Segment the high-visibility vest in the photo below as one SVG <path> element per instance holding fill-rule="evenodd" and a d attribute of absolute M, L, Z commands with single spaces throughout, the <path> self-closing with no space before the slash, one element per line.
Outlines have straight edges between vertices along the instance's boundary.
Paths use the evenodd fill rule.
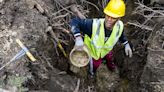
<path fill-rule="evenodd" d="M 105 35 L 104 20 L 106 19 L 93 19 L 92 29 L 92 33 L 91 38 L 87 35 L 84 36 L 84 42 L 86 46 L 87 46 L 92 57 L 96 60 L 99 60 L 97 59 L 102 58 L 110 52 L 108 51 L 111 51 L 116 43 L 119 39 L 123 31 L 123 22 L 119 20 L 116 22 L 112 30 L 112 32 L 110 36 L 106 42 L 105 39 Z"/>

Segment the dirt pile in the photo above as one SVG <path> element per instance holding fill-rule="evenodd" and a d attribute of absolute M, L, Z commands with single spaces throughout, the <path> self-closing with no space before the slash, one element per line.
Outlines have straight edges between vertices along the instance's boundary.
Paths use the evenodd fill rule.
<path fill-rule="evenodd" d="M 4 0 L 4 1 L 0 3 L 1 12 L 0 19 L 0 39 L 1 37 L 0 44 L 1 49 L 0 54 L 1 66 L 5 65 L 5 63 L 9 62 L 21 49 L 19 45 L 15 42 L 15 39 L 18 38 L 26 45 L 35 57 L 37 60 L 36 62 L 32 62 L 25 56 L 22 57 L 3 69 L 2 71 L 1 69 L 1 86 L 2 88 L 11 89 L 12 87 L 16 87 L 18 91 L 23 90 L 28 90 L 25 88 L 31 86 L 30 90 L 31 89 L 42 89 L 43 85 L 44 85 L 43 81 L 48 79 L 49 69 L 53 68 L 54 67 L 50 64 L 50 60 L 52 62 L 51 55 L 50 57 L 49 51 L 55 50 L 54 49 L 53 45 L 50 40 L 46 40 L 48 39 L 46 31 L 49 25 L 49 19 L 50 17 L 44 15 L 42 10 L 42 6 L 46 10 L 51 14 L 54 8 L 53 6 L 53 2 L 51 0 L 41 1 L 37 0 L 36 2 L 32 2 L 28 0 Z M 10 76 L 14 77 L 15 76 L 12 81 L 14 82 L 17 81 L 19 82 L 16 84 L 10 83 Z M 58 61 L 54 61 L 56 57 L 54 57 L 58 55 L 53 51 L 54 52 L 50 54 L 53 55 L 54 54 L 53 59 L 54 64 Z M 17 79 L 18 77 L 23 78 L 23 80 Z M 61 61 L 65 62 L 64 60 L 60 59 Z M 26 83 L 27 80 L 29 80 L 29 84 L 28 82 Z M 23 83 L 24 87 L 21 85 Z M 41 80 L 41 83 L 38 81 Z"/>
<path fill-rule="evenodd" d="M 1 49 L 1 66 L 10 61 L 21 49 L 19 45 L 15 42 L 15 39 L 18 38 L 34 53 L 37 52 L 37 48 L 40 46 L 42 46 L 42 42 L 45 40 L 44 37 L 44 31 L 48 25 L 47 20 L 47 18 L 43 16 L 36 10 L 31 10 L 26 3 L 26 1 L 25 0 L 21 1 L 15 0 L 7 0 L 9 1 L 5 1 L 1 2 L 0 7 L 1 7 L 0 24 L 1 44 L 0 43 Z M 19 84 L 21 84 L 28 80 L 28 78 L 32 78 L 33 76 L 28 67 L 27 67 L 29 62 L 32 62 L 24 56 L 18 60 L 9 65 L 10 66 L 5 67 L 5 69 L 1 70 L 1 78 L 2 88 L 10 89 L 14 87 L 15 88 L 20 91 L 27 90 L 27 88 Z"/>

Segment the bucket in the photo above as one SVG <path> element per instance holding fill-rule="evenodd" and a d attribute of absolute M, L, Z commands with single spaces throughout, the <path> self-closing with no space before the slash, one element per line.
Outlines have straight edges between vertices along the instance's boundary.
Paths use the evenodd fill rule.
<path fill-rule="evenodd" d="M 70 53 L 70 57 L 69 57 L 72 64 L 77 67 L 83 67 L 87 65 L 91 59 L 91 57 L 88 50 L 86 46 L 84 45 L 81 50 L 78 50 L 75 48 L 74 47 Z"/>

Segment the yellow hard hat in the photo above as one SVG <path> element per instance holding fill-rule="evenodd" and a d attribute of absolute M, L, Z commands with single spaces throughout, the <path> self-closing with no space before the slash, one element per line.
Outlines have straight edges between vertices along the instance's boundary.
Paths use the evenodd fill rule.
<path fill-rule="evenodd" d="M 125 15 L 125 4 L 123 0 L 110 0 L 110 1 L 107 5 L 104 10 L 104 13 L 107 15 L 115 18 L 122 17 Z"/>

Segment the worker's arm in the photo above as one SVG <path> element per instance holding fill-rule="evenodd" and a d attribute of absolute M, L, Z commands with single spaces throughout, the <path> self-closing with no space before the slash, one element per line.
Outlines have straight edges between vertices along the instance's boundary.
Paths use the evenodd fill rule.
<path fill-rule="evenodd" d="M 119 39 L 120 42 L 124 44 L 125 48 L 125 54 L 130 57 L 132 57 L 132 50 L 128 42 L 127 38 L 124 33 L 124 31 Z"/>
<path fill-rule="evenodd" d="M 125 32 L 123 32 L 120 37 L 119 40 L 120 42 L 124 44 L 124 45 L 128 43 L 128 40 L 124 33 Z"/>
<path fill-rule="evenodd" d="M 75 18 L 73 19 L 72 19 L 70 24 L 71 26 L 71 30 L 74 35 L 75 39 L 75 48 L 77 48 L 77 50 L 81 50 L 82 46 L 84 45 L 82 37 L 82 35 L 85 35 L 86 34 L 91 37 L 92 31 L 92 19 L 85 19 Z"/>
<path fill-rule="evenodd" d="M 92 21 L 94 20 L 90 19 L 86 19 L 74 18 L 71 20 L 70 26 L 71 24 L 71 30 L 74 35 L 75 38 L 79 36 L 81 36 L 85 34 L 86 34 L 90 37 L 91 37 L 92 31 Z"/>

